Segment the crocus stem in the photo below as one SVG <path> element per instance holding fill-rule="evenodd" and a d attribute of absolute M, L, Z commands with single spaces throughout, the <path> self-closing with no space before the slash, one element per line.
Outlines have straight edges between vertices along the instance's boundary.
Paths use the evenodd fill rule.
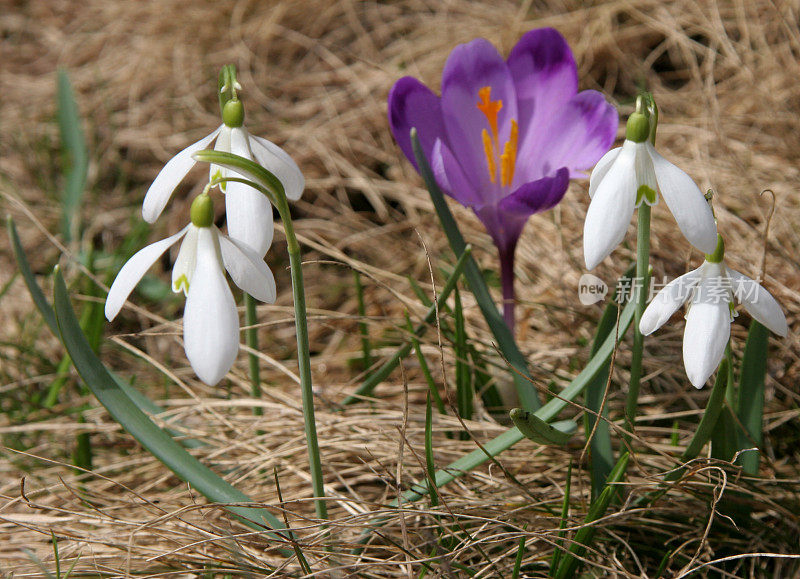
<path fill-rule="evenodd" d="M 261 396 L 260 371 L 258 356 L 255 354 L 259 349 L 257 329 L 256 301 L 252 296 L 245 292 L 244 294 L 245 312 L 245 321 L 247 328 L 245 334 L 246 344 L 252 351 L 249 355 L 249 367 L 251 382 L 251 393 L 254 399 L 259 399 Z M 260 417 L 263 413 L 263 408 L 256 404 L 253 409 L 253 414 Z"/>
<path fill-rule="evenodd" d="M 503 303 L 503 313 L 504 319 L 513 337 L 515 328 L 515 311 L 514 270 L 515 244 L 510 247 L 498 247 L 500 267 L 501 280 Z"/>
<path fill-rule="evenodd" d="M 317 436 L 310 361 L 307 319 L 300 247 L 294 232 L 293 225 L 287 200 L 285 195 L 277 195 L 277 205 L 284 227 L 290 264 L 295 312 L 299 371 L 306 438 L 309 456 L 313 491 L 315 498 L 316 515 L 320 519 L 328 519 L 318 440 Z"/>
<path fill-rule="evenodd" d="M 632 354 L 630 373 L 630 379 L 625 412 L 626 424 L 628 432 L 633 432 L 638 402 L 642 369 L 642 362 L 644 337 L 639 329 L 640 320 L 646 307 L 649 287 L 650 220 L 651 212 L 650 206 L 643 201 L 638 210 L 637 249 L 636 276 L 632 285 L 636 290 L 631 297 L 636 300 Z"/>

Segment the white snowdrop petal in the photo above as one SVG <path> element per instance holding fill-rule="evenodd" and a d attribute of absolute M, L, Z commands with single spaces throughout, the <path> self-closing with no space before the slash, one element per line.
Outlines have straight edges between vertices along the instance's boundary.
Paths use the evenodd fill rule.
<path fill-rule="evenodd" d="M 634 164 L 635 158 L 634 150 L 626 143 L 597 188 L 589 206 L 584 226 L 584 256 L 587 269 L 591 270 L 607 257 L 624 238 L 634 210 L 636 191 Z"/>
<path fill-rule="evenodd" d="M 196 261 L 198 230 L 199 229 L 190 223 L 187 230 L 186 235 L 181 244 L 172 272 L 172 292 L 177 293 L 183 291 L 184 295 L 187 294 L 196 265 Z"/>
<path fill-rule="evenodd" d="M 142 214 L 145 221 L 152 223 L 159 217 L 170 198 L 172 193 L 189 171 L 195 164 L 192 154 L 207 147 L 218 134 L 221 128 L 217 128 L 212 133 L 187 147 L 172 158 L 162 169 L 148 190 L 143 201 Z"/>
<path fill-rule="evenodd" d="M 147 246 L 137 252 L 123 266 L 113 282 L 106 299 L 105 308 L 105 316 L 111 322 L 117 315 L 132 291 L 150 267 L 159 259 L 162 254 L 185 234 L 188 228 L 185 228 L 176 234 Z"/>
<path fill-rule="evenodd" d="M 223 263 L 235 284 L 241 289 L 261 301 L 267 303 L 273 303 L 276 298 L 276 286 L 273 274 L 263 259 L 249 247 L 233 239 L 229 239 L 225 236 L 220 236 L 219 238 Z"/>
<path fill-rule="evenodd" d="M 650 153 L 646 142 L 636 145 L 636 159 L 635 164 L 636 180 L 638 187 L 647 186 L 653 193 L 657 193 L 658 187 L 655 171 Z M 645 197 L 641 200 L 650 205 L 655 205 L 658 200 L 657 194 L 653 203 L 649 203 Z"/>
<path fill-rule="evenodd" d="M 660 328 L 677 310 L 680 306 L 688 300 L 696 283 L 700 277 L 700 269 L 698 268 L 683 275 L 671 281 L 661 289 L 645 310 L 640 321 L 640 333 L 648 335 Z"/>
<path fill-rule="evenodd" d="M 207 384 L 213 386 L 223 378 L 235 361 L 239 347 L 239 322 L 235 303 L 225 277 L 219 253 L 217 233 L 213 228 L 204 228 L 198 230 L 197 263 L 188 294 L 184 314 L 183 326 L 185 351 L 192 368 L 200 379 Z"/>
<path fill-rule="evenodd" d="M 721 362 L 730 334 L 731 315 L 728 300 L 721 299 L 716 302 L 712 300 L 695 302 L 691 306 L 687 317 L 683 343 L 683 358 L 687 375 L 691 383 L 697 388 L 702 388 Z"/>
<path fill-rule="evenodd" d="M 757 321 L 779 336 L 786 337 L 788 333 L 787 321 L 780 305 L 770 293 L 757 282 L 735 270 L 727 268 L 727 272 L 730 278 L 733 292 L 735 297 L 744 307 L 747 312 Z"/>
<path fill-rule="evenodd" d="M 304 176 L 295 162 L 283 149 L 266 139 L 251 135 L 250 139 L 251 149 L 256 161 L 262 166 L 271 172 L 280 180 L 284 187 L 288 199 L 295 201 L 301 197 L 305 184 Z"/>
<path fill-rule="evenodd" d="M 232 129 L 226 125 L 223 124 L 220 128 L 220 131 L 213 150 L 221 152 L 231 153 Z M 229 176 L 227 169 L 218 165 L 210 164 L 209 167 L 209 180 L 212 181 L 216 178 L 224 178 Z M 222 191 L 226 190 L 228 183 L 221 183 L 219 186 Z"/>
<path fill-rule="evenodd" d="M 618 147 L 607 152 L 597 163 L 592 172 L 590 178 L 589 195 L 592 199 L 597 188 L 604 177 L 617 158 L 622 148 Z"/>
<path fill-rule="evenodd" d="M 226 191 L 226 216 L 228 232 L 230 237 L 250 247 L 263 258 L 266 253 L 273 239 L 274 230 L 272 206 L 269 200 L 264 194 L 245 184 L 236 182 L 229 182 Z M 251 149 L 249 145 L 247 132 L 243 129 L 233 129 L 231 143 L 232 153 L 252 160 Z"/>
<path fill-rule="evenodd" d="M 683 171 L 665 159 L 648 143 L 648 151 L 652 159 L 660 192 L 686 239 L 694 246 L 705 253 L 710 255 L 715 250 L 717 242 L 717 229 L 713 214 L 709 205 L 701 191 L 690 177 Z"/>

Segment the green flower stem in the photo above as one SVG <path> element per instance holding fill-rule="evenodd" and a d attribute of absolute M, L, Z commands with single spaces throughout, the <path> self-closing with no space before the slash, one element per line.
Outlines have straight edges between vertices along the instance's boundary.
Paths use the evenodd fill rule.
<path fill-rule="evenodd" d="M 651 208 L 643 201 L 638 210 L 637 249 L 636 274 L 633 286 L 636 290 L 633 297 L 636 304 L 634 321 L 632 355 L 629 387 L 626 401 L 625 414 L 627 431 L 633 432 L 635 427 L 635 419 L 637 410 L 641 379 L 644 335 L 640 332 L 639 326 L 642 315 L 646 307 L 649 287 L 650 222 Z"/>
<path fill-rule="evenodd" d="M 258 356 L 254 353 L 259 350 L 256 307 L 256 299 L 246 292 L 244 293 L 245 311 L 245 323 L 247 327 L 245 334 L 246 344 L 253 351 L 248 354 L 249 362 L 249 367 L 251 382 L 251 391 L 253 398 L 260 399 L 261 395 L 260 368 Z M 258 405 L 254 405 L 253 411 L 254 415 L 259 416 L 263 415 L 263 408 Z"/>
<path fill-rule="evenodd" d="M 251 160 L 232 154 L 218 151 L 204 150 L 194 153 L 193 157 L 196 161 L 216 164 L 233 170 L 247 178 L 227 178 L 223 181 L 243 182 L 264 194 L 278 210 L 283 223 L 290 263 L 298 349 L 298 361 L 305 429 L 317 518 L 327 519 L 327 506 L 325 500 L 324 485 L 316 427 L 310 360 L 308 332 L 300 246 L 295 234 L 287 198 L 282 182 L 272 173 Z"/>
<path fill-rule="evenodd" d="M 280 195 L 276 195 L 277 207 L 283 223 L 290 262 L 293 296 L 295 310 L 299 373 L 307 444 L 309 457 L 313 491 L 316 499 L 315 506 L 317 517 L 322 520 L 328 518 L 321 461 L 316 427 L 309 347 L 308 329 L 300 246 L 295 235 L 287 199 L 281 187 Z"/>

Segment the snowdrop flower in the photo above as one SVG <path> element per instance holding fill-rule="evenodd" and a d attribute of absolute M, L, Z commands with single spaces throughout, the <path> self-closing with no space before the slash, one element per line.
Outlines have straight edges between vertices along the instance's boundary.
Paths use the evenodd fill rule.
<path fill-rule="evenodd" d="M 622 146 L 611 150 L 602 157 L 591 174 L 589 192 L 591 199 L 584 226 L 584 253 L 587 270 L 593 269 L 623 240 L 635 208 L 643 202 L 651 206 L 658 202 L 657 191 L 661 193 L 683 234 L 692 245 L 705 253 L 714 252 L 717 236 L 714 216 L 701 191 L 688 175 L 660 155 L 649 141 L 650 122 L 642 110 L 640 98 L 636 111 L 630 117 L 627 124 L 626 139 Z"/>
<path fill-rule="evenodd" d="M 725 244 L 718 235 L 718 244 L 713 254 L 708 255 L 700 267 L 671 281 L 654 298 L 643 314 L 640 323 L 641 334 L 648 335 L 661 327 L 684 302 L 689 303 L 683 342 L 683 356 L 685 368 L 690 381 L 697 388 L 702 388 L 721 361 L 730 335 L 730 325 L 735 315 L 732 299 L 736 298 L 753 318 L 779 336 L 785 337 L 788 331 L 786 319 L 777 301 L 760 284 L 741 273 L 726 266 L 723 261 Z"/>
<path fill-rule="evenodd" d="M 169 161 L 160 172 L 145 195 L 142 212 L 145 221 L 152 223 L 159 217 L 174 190 L 195 164 L 192 154 L 209 147 L 213 141 L 215 150 L 235 154 L 256 162 L 274 174 L 283 183 L 288 199 L 295 200 L 300 198 L 305 184 L 303 176 L 293 159 L 282 149 L 270 141 L 250 134 L 243 125 L 244 111 L 241 101 L 235 98 L 225 103 L 222 110 L 223 124 L 207 136 L 184 149 Z M 249 246 L 262 257 L 266 254 L 273 237 L 273 217 L 271 204 L 265 196 L 248 185 L 236 182 L 226 182 L 221 188 L 226 195 L 226 218 L 229 237 Z M 229 177 L 228 170 L 211 164 L 210 171 L 211 179 Z"/>
<path fill-rule="evenodd" d="M 110 322 L 116 317 L 131 292 L 154 262 L 169 248 L 183 238 L 172 274 L 172 287 L 175 294 L 183 291 L 186 296 L 183 325 L 185 352 L 193 369 L 201 380 L 210 386 L 219 382 L 232 366 L 239 350 L 239 322 L 236 306 L 224 273 L 226 269 L 236 285 L 259 300 L 269 303 L 275 302 L 276 292 L 274 277 L 262 257 L 245 244 L 221 234 L 213 222 L 213 205 L 209 196 L 205 192 L 194 200 L 190 210 L 191 223 L 178 233 L 141 249 L 122 268 L 110 288 L 105 305 L 105 316 Z"/>

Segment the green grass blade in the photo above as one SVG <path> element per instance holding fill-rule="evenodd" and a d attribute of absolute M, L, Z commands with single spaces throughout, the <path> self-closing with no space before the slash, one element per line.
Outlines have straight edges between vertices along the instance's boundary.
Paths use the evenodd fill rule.
<path fill-rule="evenodd" d="M 555 543 L 555 547 L 551 563 L 551 576 L 557 570 L 563 553 L 563 541 L 566 535 L 565 529 L 567 525 L 568 521 L 570 503 L 571 491 L 572 462 L 570 461 L 568 468 L 564 492 L 564 499 L 562 505 L 561 518 L 559 526 L 560 530 L 557 536 L 558 537 Z"/>
<path fill-rule="evenodd" d="M 542 407 L 536 391 L 526 377 L 530 377 L 525 358 L 518 348 L 511 332 L 502 317 L 493 300 L 479 268 L 474 259 L 470 258 L 464 270 L 464 276 L 489 327 L 497 342 L 498 348 L 517 372 L 511 371 L 521 405 L 525 410 L 534 411 Z M 454 255 L 462 255 L 466 244 L 453 216 L 436 182 L 430 167 L 422 151 L 416 131 L 412 128 L 411 135 L 412 146 L 418 166 Z"/>
<path fill-rule="evenodd" d="M 546 445 L 565 445 L 569 440 L 577 428 L 576 424 L 571 420 L 560 421 L 558 429 L 537 417 L 536 415 L 520 408 L 515 408 L 510 411 L 509 415 L 517 429 L 527 438 L 539 444 Z"/>
<path fill-rule="evenodd" d="M 420 367 L 429 389 L 429 392 L 436 406 L 439 413 L 443 415 L 446 414 L 446 409 L 430 370 L 426 360 L 421 350 L 420 342 L 414 333 L 408 313 L 406 311 L 406 325 L 411 337 L 411 343 L 416 354 Z"/>
<path fill-rule="evenodd" d="M 454 294 L 454 321 L 455 335 L 454 344 L 455 366 L 455 377 L 457 410 L 462 419 L 468 420 L 472 418 L 474 398 L 470 367 L 467 358 L 468 354 L 465 324 L 462 305 L 459 292 L 456 287 Z M 462 432 L 461 437 L 464 441 L 469 439 L 469 433 Z"/>
<path fill-rule="evenodd" d="M 768 329 L 754 319 L 751 324 L 742 359 L 741 372 L 737 405 L 737 416 L 748 435 L 740 437 L 738 450 L 755 446 L 761 447 L 763 438 L 762 431 L 763 424 L 764 392 L 767 367 Z M 742 454 L 739 460 L 745 473 L 752 475 L 757 475 L 759 466 L 759 451 L 750 451 Z"/>
<path fill-rule="evenodd" d="M 372 361 L 371 346 L 369 336 L 368 326 L 366 322 L 366 308 L 364 298 L 364 288 L 361 279 L 360 273 L 354 269 L 353 271 L 354 283 L 356 291 L 357 304 L 357 308 L 359 319 L 358 327 L 361 338 L 363 368 L 368 370 L 372 365 Z"/>
<path fill-rule="evenodd" d="M 526 537 L 522 536 L 519 541 L 518 545 L 517 554 L 515 558 L 515 562 L 514 567 L 512 573 L 512 579 L 518 579 L 520 575 L 521 568 L 525 553 L 525 549 Z M 527 529 L 527 525 L 523 528 Z"/>
<path fill-rule="evenodd" d="M 248 496 L 233 487 L 187 452 L 165 432 L 154 424 L 127 396 L 94 353 L 81 329 L 70 302 L 66 286 L 60 271 L 56 270 L 54 277 L 55 282 L 54 295 L 55 312 L 61 339 L 72 359 L 76 369 L 92 392 L 113 418 L 145 448 L 177 475 L 214 503 L 220 503 L 250 527 L 259 530 L 270 528 L 279 530 L 285 527 L 274 515 L 263 509 L 229 505 L 231 503 L 247 503 L 252 501 Z"/>
<path fill-rule="evenodd" d="M 433 453 L 432 424 L 432 406 L 431 395 L 429 391 L 426 402 L 426 415 L 425 438 L 425 452 L 427 473 L 428 489 L 428 493 L 430 497 L 430 503 L 431 507 L 437 507 L 439 502 L 437 490 L 433 478 L 436 471 Z"/>
<path fill-rule="evenodd" d="M 412 345 L 410 342 L 400 347 L 394 355 L 378 369 L 373 372 L 359 387 L 354 393 L 346 398 L 341 404 L 345 405 L 355 403 L 365 396 L 370 396 L 376 386 L 386 379 L 410 352 Z M 430 307 L 422 323 L 412 332 L 416 337 L 424 334 L 430 324 L 436 319 L 436 315 L 454 289 L 471 254 L 471 247 L 467 246 L 459 258 L 450 277 L 440 292 L 436 303 Z"/>
<path fill-rule="evenodd" d="M 617 484 L 625 474 L 630 454 L 625 453 L 620 458 L 606 481 L 606 486 L 595 501 L 591 505 L 584 521 L 585 525 L 576 532 L 571 546 L 563 556 L 558 568 L 553 576 L 557 579 L 566 579 L 575 577 L 578 566 L 581 562 L 579 558 L 583 555 L 593 539 L 597 527 L 590 524 L 604 516 L 609 505 L 615 496 L 619 494 L 620 490 Z"/>
<path fill-rule="evenodd" d="M 59 70 L 58 75 L 57 98 L 57 116 L 63 150 L 68 158 L 65 189 L 62 199 L 62 233 L 66 242 L 70 242 L 77 227 L 78 212 L 85 191 L 88 166 L 88 155 L 81 125 L 81 120 L 77 105 L 68 75 L 65 70 Z"/>

